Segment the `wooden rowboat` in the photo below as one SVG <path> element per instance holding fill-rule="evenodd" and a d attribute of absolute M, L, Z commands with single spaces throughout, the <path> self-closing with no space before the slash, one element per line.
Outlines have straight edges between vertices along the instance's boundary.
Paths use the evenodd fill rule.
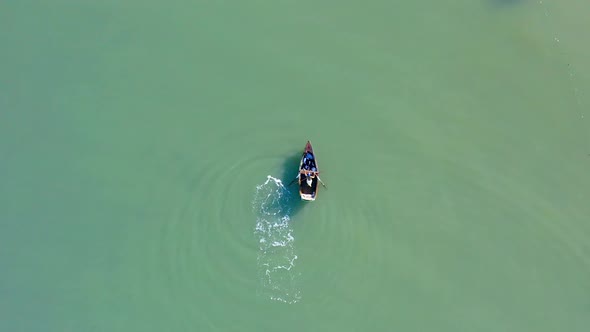
<path fill-rule="evenodd" d="M 318 164 L 310 141 L 308 141 L 305 146 L 304 152 L 303 152 L 300 164 L 299 173 L 297 177 L 299 185 L 299 192 L 302 200 L 310 201 L 314 201 L 317 197 L 319 174 Z"/>

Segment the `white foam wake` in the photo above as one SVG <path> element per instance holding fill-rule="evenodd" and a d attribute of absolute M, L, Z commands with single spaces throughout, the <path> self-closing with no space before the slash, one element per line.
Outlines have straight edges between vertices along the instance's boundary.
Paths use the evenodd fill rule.
<path fill-rule="evenodd" d="M 295 240 L 290 222 L 289 194 L 280 180 L 269 175 L 264 183 L 256 187 L 256 192 L 252 204 L 256 219 L 255 233 L 259 242 L 258 267 L 260 278 L 260 287 L 259 292 L 273 300 L 289 303 L 294 303 L 301 299 L 300 291 L 297 286 L 297 274 L 295 270 L 295 262 L 297 258 L 294 244 Z"/>

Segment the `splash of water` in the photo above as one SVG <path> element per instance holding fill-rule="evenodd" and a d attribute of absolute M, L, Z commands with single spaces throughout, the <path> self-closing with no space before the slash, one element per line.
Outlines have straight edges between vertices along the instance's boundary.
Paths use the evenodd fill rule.
<path fill-rule="evenodd" d="M 287 190 L 280 180 L 269 175 L 264 183 L 256 187 L 255 196 L 252 203 L 252 207 L 256 216 L 256 222 L 255 233 L 259 241 L 258 266 L 260 278 L 260 288 L 259 292 L 273 300 L 288 303 L 295 303 L 301 299 L 300 291 L 297 286 L 297 278 L 298 274 L 295 270 L 295 263 L 298 257 L 295 250 L 293 230 L 290 224 L 289 196 Z"/>

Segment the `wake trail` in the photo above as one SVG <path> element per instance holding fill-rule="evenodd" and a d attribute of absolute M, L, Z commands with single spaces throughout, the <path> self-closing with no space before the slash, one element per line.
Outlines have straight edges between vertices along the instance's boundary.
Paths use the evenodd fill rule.
<path fill-rule="evenodd" d="M 258 292 L 269 299 L 287 303 L 297 303 L 301 297 L 300 291 L 297 285 L 297 275 L 295 262 L 298 258 L 295 247 L 295 237 L 290 221 L 289 195 L 287 190 L 280 180 L 269 175 L 264 183 L 257 186 L 254 198 L 252 202 L 252 207 L 256 217 L 255 233 L 259 243 L 259 250 L 257 260 L 260 283 Z"/>

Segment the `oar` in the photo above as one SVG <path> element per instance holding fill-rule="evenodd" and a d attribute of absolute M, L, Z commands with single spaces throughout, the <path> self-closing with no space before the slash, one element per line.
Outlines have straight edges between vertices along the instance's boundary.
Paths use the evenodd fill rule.
<path fill-rule="evenodd" d="M 319 177 L 320 176 L 316 176 L 321 184 L 323 185 L 326 190 L 327 188 L 327 187 Z"/>
<path fill-rule="evenodd" d="M 290 182 L 288 186 L 292 185 L 298 178 L 299 180 L 299 175 L 300 177 L 299 173 L 298 176 Z"/>

